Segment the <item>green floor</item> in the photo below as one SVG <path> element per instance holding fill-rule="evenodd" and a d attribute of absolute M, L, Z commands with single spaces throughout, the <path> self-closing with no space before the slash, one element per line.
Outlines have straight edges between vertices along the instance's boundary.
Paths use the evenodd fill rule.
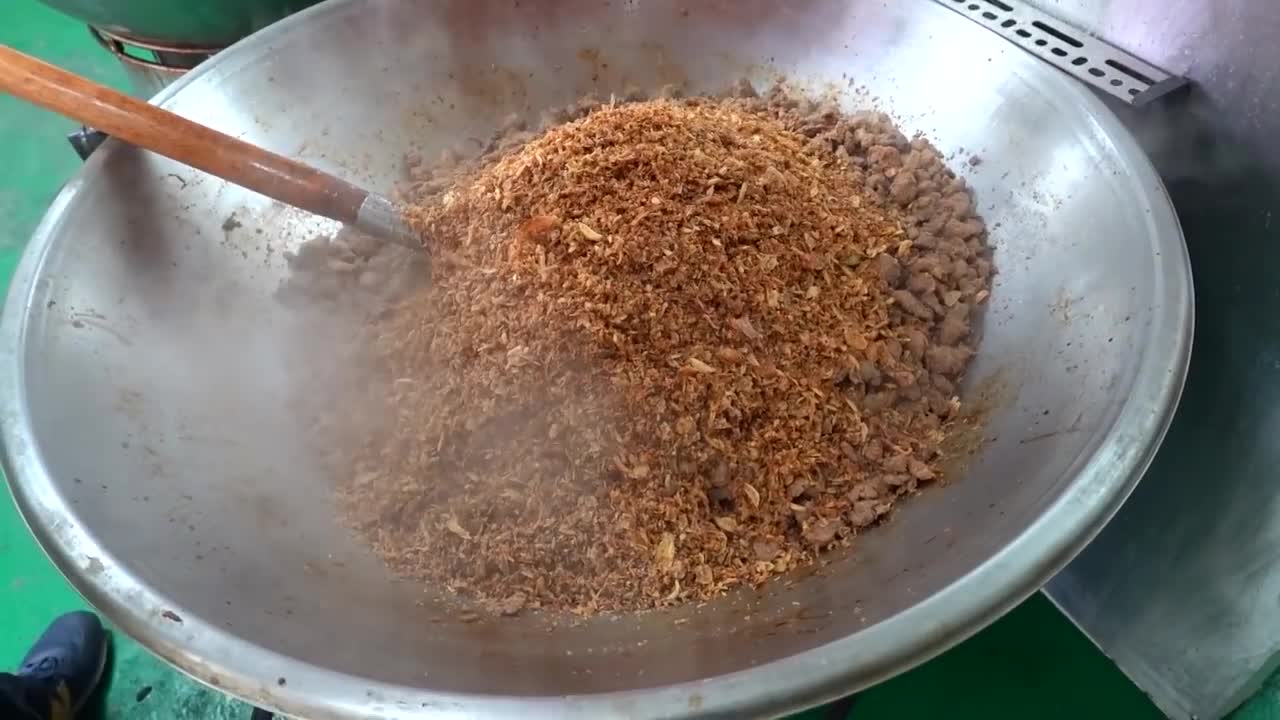
<path fill-rule="evenodd" d="M 862 719 L 1005 718 L 1120 718 L 1131 720 L 1161 717 L 1149 701 L 1042 597 L 1037 595 L 981 634 L 938 659 L 862 695 L 852 716 Z M 7 283 L 22 247 L 54 195 L 80 163 L 64 139 L 73 124 L 6 97 L 0 97 L 0 238 L 0 286 Z M 16 666 L 28 644 L 53 614 L 85 605 L 38 549 L 5 493 L 0 495 L 0 667 Z M 182 677 L 132 642 L 117 635 L 109 685 L 99 705 L 101 718 L 166 720 L 248 718 L 250 709 Z M 124 72 L 90 38 L 83 27 L 31 0 L 1 0 L 5 5 L 0 41 L 119 88 L 125 86 Z M 1265 693 L 1236 715 L 1236 720 L 1280 719 L 1280 693 Z M 801 716 L 816 719 L 828 716 L 818 710 Z"/>

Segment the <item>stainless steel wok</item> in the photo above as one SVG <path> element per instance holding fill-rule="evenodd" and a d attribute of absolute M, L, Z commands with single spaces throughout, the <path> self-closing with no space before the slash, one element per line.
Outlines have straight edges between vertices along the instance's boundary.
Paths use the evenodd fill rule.
<path fill-rule="evenodd" d="M 967 399 L 988 408 L 987 441 L 962 477 L 902 504 L 890 523 L 863 537 L 853 553 L 801 578 L 695 608 L 552 627 L 536 616 L 461 623 L 414 583 L 396 582 L 335 520 L 326 479 L 308 458 L 301 429 L 282 402 L 292 373 L 281 330 L 289 320 L 270 296 L 284 273 L 280 252 L 327 228 L 236 188 L 115 142 L 105 145 L 56 199 L 26 252 L 0 322 L 5 469 L 23 513 L 51 557 L 95 606 L 154 651 L 206 684 L 305 718 L 497 717 L 579 718 L 773 715 L 879 682 L 959 642 L 1036 589 L 1099 530 L 1139 479 L 1171 418 L 1187 365 L 1191 327 L 1191 278 L 1179 227 L 1159 180 L 1133 141 L 1100 102 L 1070 79 L 928 0 L 720 0 L 687 3 L 331 0 L 244 40 L 162 93 L 156 102 L 213 126 L 384 190 L 396 182 L 407 147 L 430 152 L 468 137 L 482 137 L 512 111 L 532 115 L 581 95 L 676 82 L 715 91 L 746 74 L 763 85 L 779 73 L 816 92 L 837 91 L 850 108 L 874 104 L 933 139 L 972 183 L 993 233 L 998 274 Z"/>

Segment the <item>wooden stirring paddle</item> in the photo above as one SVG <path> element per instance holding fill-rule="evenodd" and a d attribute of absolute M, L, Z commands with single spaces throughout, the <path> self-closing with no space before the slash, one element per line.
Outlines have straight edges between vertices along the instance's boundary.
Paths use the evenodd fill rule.
<path fill-rule="evenodd" d="M 286 204 L 350 225 L 376 238 L 419 250 L 423 249 L 422 239 L 405 224 L 401 208 L 390 200 L 321 171 L 214 130 L 34 58 L 0 44 L 0 91 L 6 92 L 125 141 L 203 171 Z"/>

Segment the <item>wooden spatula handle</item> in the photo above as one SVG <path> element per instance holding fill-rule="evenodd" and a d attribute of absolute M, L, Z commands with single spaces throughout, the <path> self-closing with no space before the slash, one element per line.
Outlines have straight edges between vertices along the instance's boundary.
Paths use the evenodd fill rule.
<path fill-rule="evenodd" d="M 118 138 L 283 202 L 349 224 L 355 224 L 358 212 L 370 193 L 338 178 L 214 130 L 31 57 L 0 44 L 0 91 L 6 92 L 100 130 Z"/>

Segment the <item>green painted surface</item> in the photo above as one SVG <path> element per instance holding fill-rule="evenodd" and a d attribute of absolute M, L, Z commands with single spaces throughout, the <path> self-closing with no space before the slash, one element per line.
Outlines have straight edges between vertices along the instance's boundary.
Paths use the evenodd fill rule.
<path fill-rule="evenodd" d="M 1081 717 L 1153 720 L 1161 715 L 1083 636 L 1042 597 L 1036 596 L 982 633 L 938 659 L 863 694 L 850 717 L 866 720 L 931 720 L 941 718 L 1074 720 Z M 64 139 L 74 124 L 0 95 L 0 284 L 6 285 L 22 247 L 64 181 L 72 175 L 80 163 Z M 38 549 L 7 494 L 0 493 L 0 667 L 16 666 L 29 643 L 55 614 L 85 605 Z M 108 685 L 92 716 L 112 720 L 248 719 L 250 709 L 182 677 L 128 639 L 117 635 Z M 0 41 L 116 87 L 125 86 L 125 75 L 111 57 L 94 44 L 83 27 L 31 0 L 0 0 L 6 5 L 0 25 Z M 1236 715 L 1235 720 L 1280 720 L 1280 683 L 1275 683 Z M 798 716 L 807 720 L 828 718 L 823 709 Z"/>

